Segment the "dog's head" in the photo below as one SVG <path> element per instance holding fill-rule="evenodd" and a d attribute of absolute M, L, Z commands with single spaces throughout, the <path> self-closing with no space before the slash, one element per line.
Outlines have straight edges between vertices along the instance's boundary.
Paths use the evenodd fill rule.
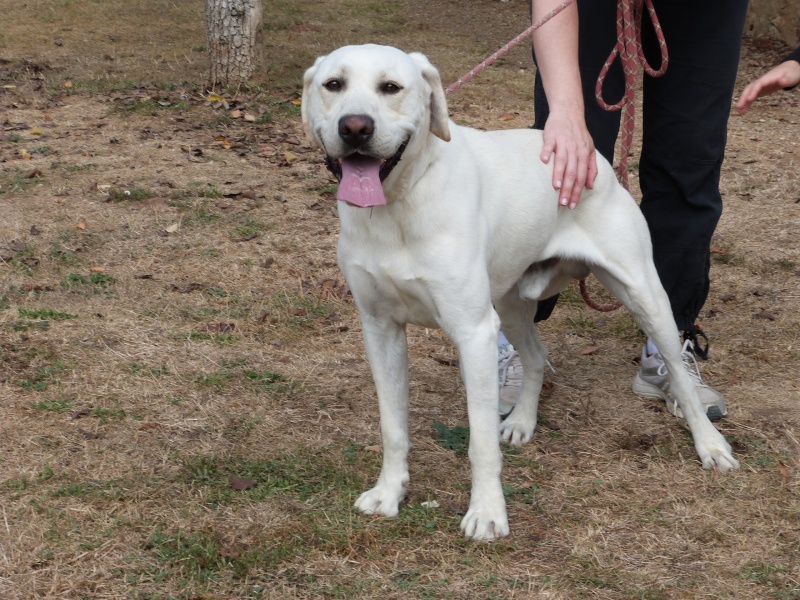
<path fill-rule="evenodd" d="M 417 53 L 408 54 L 396 48 L 376 45 L 346 46 L 318 59 L 305 73 L 302 102 L 302 118 L 305 131 L 310 141 L 326 153 L 328 166 L 340 180 L 339 198 L 359 206 L 371 206 L 385 203 L 381 185 L 389 176 L 409 147 L 423 143 L 429 132 L 445 141 L 449 140 L 448 112 L 439 74 L 424 55 Z"/>

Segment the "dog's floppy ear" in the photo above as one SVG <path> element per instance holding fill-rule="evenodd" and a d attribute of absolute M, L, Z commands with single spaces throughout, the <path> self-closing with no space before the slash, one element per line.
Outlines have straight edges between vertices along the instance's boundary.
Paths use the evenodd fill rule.
<path fill-rule="evenodd" d="M 415 52 L 409 55 L 419 66 L 424 79 L 429 85 L 431 89 L 430 104 L 430 132 L 445 141 L 450 141 L 449 122 L 449 115 L 444 91 L 439 72 L 430 62 L 425 55 Z"/>
<path fill-rule="evenodd" d="M 303 89 L 301 101 L 301 114 L 302 122 L 305 134 L 310 143 L 319 148 L 320 144 L 314 135 L 308 120 L 308 105 L 310 102 L 309 90 L 318 66 L 325 56 L 319 56 L 316 60 L 314 65 L 306 70 L 303 79 Z"/>

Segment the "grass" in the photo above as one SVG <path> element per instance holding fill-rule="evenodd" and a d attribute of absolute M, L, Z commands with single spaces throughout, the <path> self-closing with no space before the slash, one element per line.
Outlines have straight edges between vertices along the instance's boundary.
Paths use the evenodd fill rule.
<path fill-rule="evenodd" d="M 0 32 L 3 133 L 0 206 L 0 598 L 167 598 L 797 598 L 797 421 L 794 410 L 799 302 L 792 292 L 799 255 L 784 231 L 793 218 L 795 183 L 783 171 L 793 140 L 784 133 L 796 116 L 788 95 L 779 111 L 731 120 L 731 157 L 722 173 L 727 207 L 720 226 L 726 254 L 713 256 L 710 312 L 701 316 L 713 339 L 712 360 L 701 365 L 704 376 L 727 396 L 732 417 L 716 425 L 734 445 L 744 469 L 725 476 L 700 470 L 688 432 L 657 405 L 629 394 L 642 337 L 626 312 L 589 312 L 574 285 L 562 294 L 555 315 L 539 328 L 556 372 L 547 370 L 536 437 L 523 448 L 503 447 L 503 485 L 512 535 L 494 544 L 464 541 L 459 529 L 471 489 L 464 387 L 451 361 L 458 353 L 443 333 L 409 326 L 410 483 L 397 518 L 363 516 L 352 504 L 379 476 L 382 460 L 379 416 L 353 299 L 336 264 L 335 184 L 304 137 L 297 103 L 303 71 L 320 54 L 345 43 L 375 41 L 427 52 L 449 82 L 519 31 L 528 16 L 525 2 L 411 3 L 275 1 L 265 15 L 267 63 L 252 85 L 222 92 L 231 106 L 256 118 L 248 122 L 206 102 L 203 8 L 193 0 L 153 4 L 144 0 L 59 0 L 10 4 Z M 524 123 L 532 113 L 529 47 L 522 46 L 449 99 L 453 119 L 488 129 Z M 742 81 L 783 55 L 746 54 Z M 786 138 L 765 148 L 752 140 L 753 118 L 763 137 Z M 746 200 L 738 197 L 744 170 L 753 181 Z M 752 318 L 761 311 L 774 312 L 781 321 Z M 741 162 L 769 155 L 754 169 Z M 514 111 L 516 123 L 498 120 Z M 256 198 L 234 196 L 250 189 Z"/>
<path fill-rule="evenodd" d="M 32 408 L 44 411 L 61 412 L 65 412 L 71 409 L 74 405 L 74 400 L 67 398 L 60 398 L 53 400 L 49 400 L 33 403 Z"/>
<path fill-rule="evenodd" d="M 60 381 L 60 377 L 72 370 L 72 367 L 60 359 L 57 359 L 35 368 L 32 374 L 25 378 L 18 380 L 17 384 L 24 390 L 39 392 L 43 392 L 52 386 L 57 386 Z"/>
<path fill-rule="evenodd" d="M 29 176 L 30 171 L 24 172 L 18 169 L 12 169 L 0 175 L 0 195 L 12 195 L 21 193 L 40 183 L 40 177 L 33 177 Z"/>
<path fill-rule="evenodd" d="M 110 286 L 115 283 L 115 278 L 107 273 L 95 271 L 90 273 L 88 277 L 74 273 L 68 273 L 60 283 L 62 289 L 69 291 L 100 293 L 106 292 Z"/>
<path fill-rule="evenodd" d="M 130 189 L 124 189 L 115 187 L 111 187 L 108 191 L 108 195 L 109 201 L 114 202 L 130 201 L 135 202 L 144 200 L 152 197 L 153 195 L 151 191 L 140 187 L 133 187 Z"/>
<path fill-rule="evenodd" d="M 31 319 L 50 320 L 69 320 L 78 318 L 78 316 L 74 314 L 47 309 L 31 310 L 20 308 L 19 313 L 20 317 Z"/>

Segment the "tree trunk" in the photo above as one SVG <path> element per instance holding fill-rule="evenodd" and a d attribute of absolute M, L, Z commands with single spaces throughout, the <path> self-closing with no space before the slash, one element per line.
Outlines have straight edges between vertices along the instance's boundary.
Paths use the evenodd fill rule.
<path fill-rule="evenodd" d="M 262 54 L 262 0 L 206 0 L 207 33 L 209 52 L 209 84 L 212 89 L 245 83 L 254 73 L 260 61 Z"/>

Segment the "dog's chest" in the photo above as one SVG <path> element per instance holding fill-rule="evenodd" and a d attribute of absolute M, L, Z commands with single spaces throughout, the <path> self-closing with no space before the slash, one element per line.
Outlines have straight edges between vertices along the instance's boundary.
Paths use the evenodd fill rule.
<path fill-rule="evenodd" d="M 387 234 L 378 240 L 369 235 L 352 237 L 343 233 L 340 237 L 338 255 L 340 268 L 346 277 L 360 311 L 375 315 L 387 316 L 398 322 L 410 323 L 430 327 L 438 327 L 438 316 L 437 301 L 431 283 L 437 277 L 435 264 L 427 259 L 428 254 L 418 247 L 410 248 L 396 235 Z"/>

